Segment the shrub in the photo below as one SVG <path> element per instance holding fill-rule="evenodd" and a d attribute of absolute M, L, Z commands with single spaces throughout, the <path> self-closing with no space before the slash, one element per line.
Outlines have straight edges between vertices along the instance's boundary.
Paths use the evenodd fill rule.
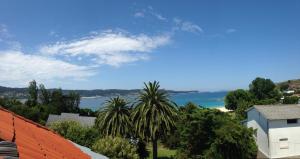
<path fill-rule="evenodd" d="M 298 104 L 299 100 L 299 97 L 295 96 L 286 96 L 285 98 L 284 96 L 283 103 L 284 104 Z"/>
<path fill-rule="evenodd" d="M 256 158 L 257 152 L 257 147 L 254 140 L 253 135 L 253 129 L 249 129 L 241 125 L 237 124 L 227 124 L 216 130 L 216 137 L 210 147 L 205 153 L 204 158 L 208 158 L 208 159 L 212 158 L 223 159 L 236 159 L 234 158 L 245 159 Z"/>
<path fill-rule="evenodd" d="M 74 121 L 63 121 L 61 122 L 56 122 L 50 125 L 50 128 L 66 138 L 80 145 L 88 147 L 91 147 L 92 145 L 96 140 L 99 136 L 99 134 L 97 130 L 93 128 L 81 126 L 80 124 Z"/>
<path fill-rule="evenodd" d="M 92 150 L 96 152 L 100 153 L 110 158 L 115 159 L 135 159 L 139 158 L 138 156 L 136 147 L 132 144 L 126 139 L 119 137 L 115 137 L 107 136 L 107 137 L 100 139 L 94 143 L 93 147 L 92 145 Z"/>

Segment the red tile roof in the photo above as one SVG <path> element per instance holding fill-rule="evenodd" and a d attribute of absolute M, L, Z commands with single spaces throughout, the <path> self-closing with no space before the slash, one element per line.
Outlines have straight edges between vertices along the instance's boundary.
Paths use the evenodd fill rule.
<path fill-rule="evenodd" d="M 8 141 L 11 141 L 16 143 L 19 154 L 20 159 L 90 159 L 91 157 L 84 153 L 78 148 L 69 141 L 65 139 L 59 135 L 45 127 L 22 117 L 0 107 L 0 139 Z"/>

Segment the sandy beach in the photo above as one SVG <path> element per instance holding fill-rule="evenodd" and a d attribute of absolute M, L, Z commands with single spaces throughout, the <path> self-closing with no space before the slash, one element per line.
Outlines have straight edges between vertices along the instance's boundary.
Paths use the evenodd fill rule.
<path fill-rule="evenodd" d="M 231 110 L 226 109 L 225 106 L 221 106 L 219 107 L 214 107 L 214 109 L 217 109 L 223 112 L 229 112 Z"/>

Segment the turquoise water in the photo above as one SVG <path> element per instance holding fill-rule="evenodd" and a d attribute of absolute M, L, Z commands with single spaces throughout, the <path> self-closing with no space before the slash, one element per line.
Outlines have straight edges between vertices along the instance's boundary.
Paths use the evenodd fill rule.
<path fill-rule="evenodd" d="M 172 94 L 170 95 L 170 99 L 180 106 L 184 105 L 189 102 L 192 102 L 196 104 L 200 105 L 204 107 L 211 107 L 224 106 L 224 98 L 227 93 L 228 92 L 198 92 L 200 93 L 194 92 L 196 93 L 182 93 Z M 81 100 L 80 107 L 83 108 L 89 108 L 95 110 L 97 110 L 102 107 L 103 107 L 104 102 L 110 98 L 108 97 L 96 97 L 94 98 L 82 98 Z M 127 96 L 123 98 L 125 98 L 129 101 L 135 101 L 136 97 L 137 96 Z"/>

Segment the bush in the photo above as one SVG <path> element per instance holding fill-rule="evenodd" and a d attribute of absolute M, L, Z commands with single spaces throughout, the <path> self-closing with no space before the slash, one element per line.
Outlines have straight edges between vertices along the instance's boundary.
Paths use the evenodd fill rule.
<path fill-rule="evenodd" d="M 97 130 L 93 128 L 88 127 L 84 127 L 82 126 L 78 123 L 74 121 L 64 121 L 60 122 L 56 122 L 50 125 L 50 128 L 66 138 L 80 145 L 88 147 L 92 147 L 92 144 L 99 138 L 99 134 Z"/>
<path fill-rule="evenodd" d="M 251 95 L 248 91 L 240 89 L 237 90 L 233 91 L 232 91 L 227 94 L 225 98 L 225 105 L 226 109 L 232 110 L 236 110 L 238 107 L 239 102 L 245 101 L 246 102 L 250 102 L 252 99 Z"/>
<path fill-rule="evenodd" d="M 187 110 L 186 108 L 182 108 L 180 114 L 180 119 L 177 124 L 177 139 L 178 137 L 180 142 L 179 144 L 177 153 L 176 158 L 190 158 L 194 159 L 199 158 L 214 158 L 219 159 L 231 157 L 236 156 L 235 158 L 242 153 L 244 158 L 251 156 L 256 152 L 256 145 L 254 140 L 252 136 L 253 132 L 249 129 L 240 124 L 237 120 L 231 118 L 231 116 L 226 113 L 221 112 L 217 110 L 200 108 L 195 108 Z M 241 111 L 249 106 L 249 103 L 245 102 L 240 104 L 242 109 L 237 111 Z M 241 116 L 245 115 L 241 113 Z M 227 147 L 221 147 L 225 145 Z"/>
<path fill-rule="evenodd" d="M 283 103 L 284 104 L 298 104 L 299 100 L 299 97 L 295 96 L 286 96 L 285 98 L 284 96 Z"/>
<path fill-rule="evenodd" d="M 100 139 L 94 143 L 93 147 L 92 145 L 92 150 L 96 152 L 100 153 L 110 158 L 115 159 L 137 159 L 139 158 L 136 147 L 132 144 L 126 139 L 118 137 L 114 137 L 108 136 L 107 137 Z"/>
<path fill-rule="evenodd" d="M 206 151 L 204 156 L 209 159 L 213 158 L 220 159 L 247 159 L 256 158 L 257 152 L 257 147 L 254 140 L 253 135 L 253 129 L 249 129 L 241 125 L 237 124 L 227 124 L 216 130 L 216 137 L 210 147 L 208 151 Z"/>

